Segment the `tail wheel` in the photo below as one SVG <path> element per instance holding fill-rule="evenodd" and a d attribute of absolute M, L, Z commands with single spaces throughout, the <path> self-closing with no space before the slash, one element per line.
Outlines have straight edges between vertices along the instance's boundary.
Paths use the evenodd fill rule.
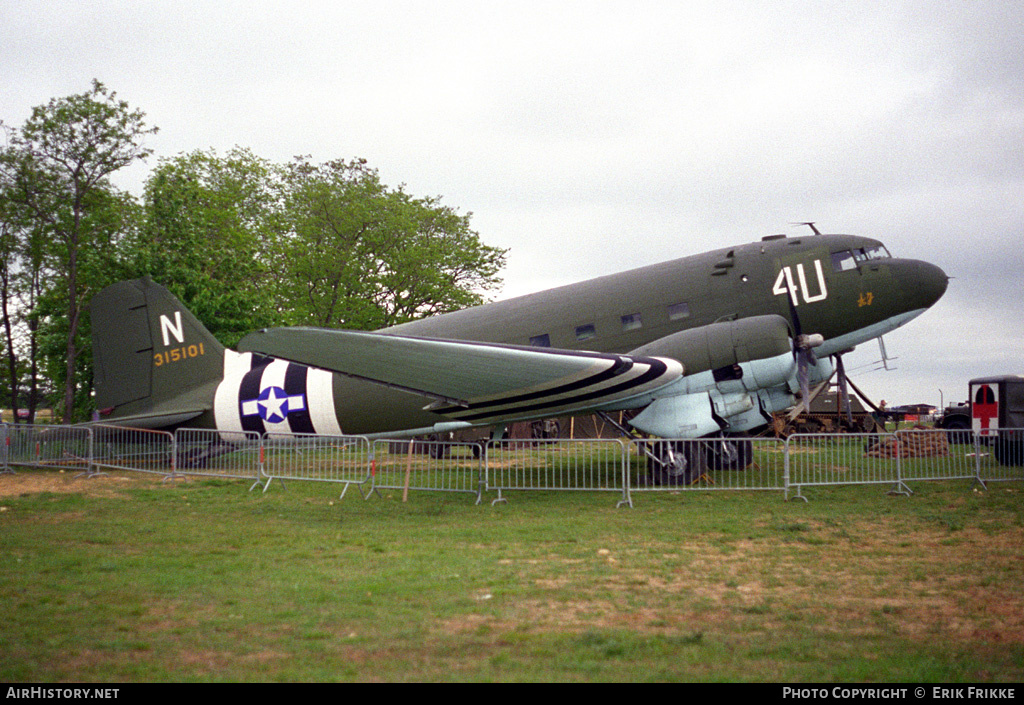
<path fill-rule="evenodd" d="M 695 441 L 665 441 L 657 444 L 653 450 L 654 458 L 650 459 L 648 465 L 651 478 L 654 484 L 665 486 L 684 486 L 692 484 L 705 474 L 707 468 L 705 450 L 702 443 Z"/>

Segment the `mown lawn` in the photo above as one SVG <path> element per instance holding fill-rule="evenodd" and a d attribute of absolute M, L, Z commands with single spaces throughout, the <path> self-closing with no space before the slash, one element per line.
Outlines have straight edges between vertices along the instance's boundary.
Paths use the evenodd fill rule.
<path fill-rule="evenodd" d="M 0 479 L 0 677 L 5 681 L 757 681 L 1011 682 L 1024 680 L 1024 492 L 1020 483 L 995 483 L 987 490 L 973 490 L 969 482 L 920 483 L 911 497 L 888 497 L 880 487 L 817 488 L 810 502 L 784 502 L 778 492 L 648 493 L 621 510 L 608 493 L 513 492 L 507 504 L 474 506 L 472 496 L 414 492 L 404 504 L 399 490 L 365 501 L 353 490 L 341 502 L 330 484 L 292 482 L 262 494 L 241 481 L 203 480 L 168 482 L 129 473 L 75 480 L 70 473 L 26 470 Z"/>

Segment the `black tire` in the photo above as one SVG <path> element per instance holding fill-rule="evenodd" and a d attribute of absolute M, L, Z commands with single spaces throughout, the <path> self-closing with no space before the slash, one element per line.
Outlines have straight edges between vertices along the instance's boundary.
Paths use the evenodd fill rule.
<path fill-rule="evenodd" d="M 442 434 L 435 434 L 429 437 L 430 443 L 427 444 L 427 451 L 430 458 L 436 460 L 449 458 L 451 454 L 450 437 Z"/>
<path fill-rule="evenodd" d="M 714 437 L 708 440 L 706 445 L 707 465 L 711 470 L 743 470 L 751 464 L 753 459 L 753 442 L 745 436 L 730 436 Z"/>
<path fill-rule="evenodd" d="M 993 452 L 1000 465 L 1008 467 L 1024 466 L 1024 441 L 1000 437 L 994 442 Z"/>
<path fill-rule="evenodd" d="M 663 486 L 685 486 L 693 484 L 706 473 L 706 451 L 703 443 L 692 441 L 664 441 L 656 444 L 652 450 L 654 457 L 648 459 L 649 473 L 653 484 Z"/>
<path fill-rule="evenodd" d="M 950 444 L 968 445 L 973 443 L 973 435 L 970 428 L 970 422 L 964 419 L 953 419 L 948 421 L 943 425 L 947 432 L 947 439 Z"/>

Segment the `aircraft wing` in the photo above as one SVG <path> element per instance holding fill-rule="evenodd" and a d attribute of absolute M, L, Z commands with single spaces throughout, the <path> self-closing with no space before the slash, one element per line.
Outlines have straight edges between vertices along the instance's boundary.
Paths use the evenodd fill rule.
<path fill-rule="evenodd" d="M 502 420 L 533 418 L 590 410 L 645 395 L 678 379 L 683 374 L 682 364 L 671 359 L 420 338 L 373 333 L 299 327 L 260 330 L 244 337 L 237 349 L 310 366 L 412 392 L 434 400 L 424 408 L 452 419 L 478 424 Z"/>

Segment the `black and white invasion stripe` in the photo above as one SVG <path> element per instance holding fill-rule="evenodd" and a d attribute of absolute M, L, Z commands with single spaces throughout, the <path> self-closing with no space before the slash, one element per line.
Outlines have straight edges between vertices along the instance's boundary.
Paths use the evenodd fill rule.
<path fill-rule="evenodd" d="M 533 389 L 515 391 L 486 398 L 469 400 L 466 405 L 430 405 L 429 410 L 452 419 L 474 423 L 513 418 L 536 417 L 582 407 L 595 407 L 603 402 L 637 396 L 671 382 L 682 374 L 682 366 L 671 359 L 635 357 L 589 353 L 564 353 L 591 358 L 595 363 L 584 371 Z"/>
<path fill-rule="evenodd" d="M 225 358 L 225 377 L 216 391 L 214 405 L 217 428 L 222 434 L 242 431 L 256 433 L 343 435 L 336 413 L 333 395 L 333 373 L 303 365 L 247 353 L 227 351 Z"/>

